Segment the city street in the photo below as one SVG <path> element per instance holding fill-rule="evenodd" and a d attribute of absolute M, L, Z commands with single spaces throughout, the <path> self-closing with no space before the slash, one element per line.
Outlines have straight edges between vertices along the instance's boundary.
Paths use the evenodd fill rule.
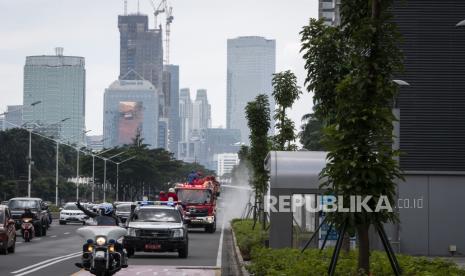
<path fill-rule="evenodd" d="M 33 239 L 31 243 L 24 243 L 18 235 L 15 253 L 0 257 L 0 274 L 13 276 L 34 275 L 91 275 L 87 272 L 79 269 L 73 264 L 80 261 L 81 250 L 83 241 L 74 232 L 83 225 L 60 225 L 54 221 L 46 236 Z M 220 241 L 224 234 L 222 230 L 223 222 L 222 208 L 219 208 L 217 232 L 213 234 L 206 233 L 201 229 L 192 229 L 189 233 L 189 256 L 185 259 L 178 258 L 177 253 L 138 253 L 133 257 L 129 259 L 129 267 L 121 271 L 116 275 L 220 275 L 221 273 L 223 251 L 227 250 Z"/>

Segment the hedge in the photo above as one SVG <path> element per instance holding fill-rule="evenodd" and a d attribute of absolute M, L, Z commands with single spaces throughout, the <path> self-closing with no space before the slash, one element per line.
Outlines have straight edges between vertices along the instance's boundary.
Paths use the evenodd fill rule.
<path fill-rule="evenodd" d="M 232 226 L 235 233 L 239 248 L 245 260 L 251 260 L 251 264 L 247 268 L 250 273 L 256 276 L 288 276 L 313 275 L 317 276 L 326 275 L 332 255 L 333 249 L 331 248 L 326 249 L 321 252 L 317 249 L 307 249 L 303 254 L 297 249 L 285 248 L 287 249 L 272 249 L 263 247 L 264 242 L 268 237 L 268 232 L 262 231 L 259 224 L 252 230 L 253 221 L 249 220 L 238 220 L 236 219 L 232 221 Z M 435 259 L 430 259 L 423 257 L 416 257 L 398 254 L 397 258 L 405 276 L 465 276 L 465 270 L 459 268 L 456 264 L 451 261 L 437 258 Z M 347 254 L 341 252 L 337 265 L 336 275 L 352 276 L 358 276 L 357 269 L 357 249 Z M 376 276 L 389 276 L 393 275 L 390 263 L 385 253 L 381 251 L 371 251 L 371 275 Z"/>

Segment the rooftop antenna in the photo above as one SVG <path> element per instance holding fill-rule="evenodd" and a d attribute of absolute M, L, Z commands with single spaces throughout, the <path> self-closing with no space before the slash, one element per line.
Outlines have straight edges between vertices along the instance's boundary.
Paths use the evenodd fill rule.
<path fill-rule="evenodd" d="M 127 16 L 127 0 L 124 0 L 124 15 Z"/>
<path fill-rule="evenodd" d="M 137 12 L 139 16 L 140 13 L 140 0 L 138 0 L 137 7 Z"/>

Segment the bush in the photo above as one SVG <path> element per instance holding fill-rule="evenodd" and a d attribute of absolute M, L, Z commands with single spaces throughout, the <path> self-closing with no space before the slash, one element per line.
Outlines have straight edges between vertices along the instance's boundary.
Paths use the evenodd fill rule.
<path fill-rule="evenodd" d="M 265 241 L 268 237 L 268 233 L 266 231 L 262 231 L 262 226 L 257 222 L 255 229 L 252 229 L 253 225 L 253 220 L 247 219 L 248 220 L 234 219 L 231 223 L 233 229 L 235 234 L 238 246 L 241 252 L 242 256 L 244 260 L 250 260 L 250 255 L 253 248 L 258 247 L 263 247 Z"/>
<path fill-rule="evenodd" d="M 317 249 L 308 249 L 302 255 L 298 249 L 272 249 L 260 247 L 255 247 L 252 251 L 251 258 L 252 262 L 247 268 L 253 275 L 260 276 L 307 275 L 326 275 L 332 255 L 332 249 L 328 249 L 321 252 Z M 465 270 L 459 269 L 457 265 L 452 262 L 441 259 L 430 260 L 423 257 L 415 257 L 403 255 L 398 255 L 398 260 L 405 276 L 442 276 L 444 275 L 465 276 Z M 352 251 L 346 254 L 342 252 L 339 257 L 336 271 L 336 275 L 341 275 L 348 276 L 357 275 L 357 251 Z M 393 275 L 389 261 L 385 253 L 380 251 L 373 251 L 371 254 L 371 271 L 372 275 L 381 276 L 388 276 Z"/>

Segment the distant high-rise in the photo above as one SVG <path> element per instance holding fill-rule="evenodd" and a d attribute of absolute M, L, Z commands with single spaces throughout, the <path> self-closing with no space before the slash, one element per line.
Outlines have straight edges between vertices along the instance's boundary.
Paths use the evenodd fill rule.
<path fill-rule="evenodd" d="M 23 106 L 21 105 L 9 105 L 11 106 L 7 106 L 7 112 L 5 115 L 3 125 L 4 123 L 4 129 L 6 130 L 8 129 L 20 127 L 22 124 L 22 120 L 23 112 L 22 110 Z"/>
<path fill-rule="evenodd" d="M 195 101 L 193 104 L 193 111 L 192 136 L 196 137 L 200 137 L 201 131 L 211 127 L 211 106 L 208 101 L 207 94 L 207 90 L 203 89 L 199 89 L 197 92 Z"/>
<path fill-rule="evenodd" d="M 340 10 L 341 0 L 319 0 L 319 17 L 320 19 L 324 19 L 326 25 L 335 26 L 340 24 Z"/>
<path fill-rule="evenodd" d="M 168 150 L 168 119 L 166 118 L 160 118 L 158 122 L 158 148 L 162 148 L 163 149 Z"/>
<path fill-rule="evenodd" d="M 237 153 L 223 153 L 221 154 L 217 154 L 215 155 L 215 159 L 217 162 L 217 166 L 216 171 L 218 176 L 224 176 L 222 175 L 227 174 L 231 173 L 234 167 L 235 166 L 239 164 L 239 158 Z"/>
<path fill-rule="evenodd" d="M 23 108 L 23 123 L 34 123 L 46 129 L 54 129 L 53 133 L 48 133 L 54 136 L 59 135 L 63 140 L 75 143 L 85 143 L 85 137 L 83 133 L 85 126 L 85 61 L 83 57 L 69 56 L 63 56 L 63 48 L 56 48 L 56 56 L 30 56 L 26 58 L 26 63 L 24 69 L 24 87 L 23 102 L 24 106 L 28 106 L 37 101 L 41 101 L 41 103 L 33 108 Z M 70 118 L 63 123 L 58 124 L 62 119 Z"/>
<path fill-rule="evenodd" d="M 232 39 L 228 39 L 227 44 L 227 128 L 232 129 L 239 129 L 241 132 L 241 142 L 249 144 L 249 131 L 245 114 L 245 108 L 248 102 L 252 101 L 258 94 L 265 94 L 269 96 L 271 112 L 274 112 L 274 101 L 271 96 L 272 92 L 272 76 L 275 72 L 276 46 L 275 40 L 269 40 L 262 37 L 254 36 L 249 36 Z"/>
<path fill-rule="evenodd" d="M 104 148 L 103 145 L 103 135 L 89 135 L 87 136 L 86 137 L 86 141 L 87 147 L 93 151 L 100 151 Z"/>
<path fill-rule="evenodd" d="M 118 25 L 120 33 L 120 79 L 133 80 L 142 78 L 151 82 L 161 94 L 162 92 L 163 56 L 162 37 L 161 29 L 149 30 L 147 15 L 135 14 L 137 15 L 130 15 L 118 16 Z"/>
<path fill-rule="evenodd" d="M 140 133 L 144 143 L 149 145 L 150 148 L 155 148 L 159 145 L 157 144 L 159 130 L 158 127 L 159 122 L 158 111 L 158 90 L 149 81 L 141 80 L 118 80 L 111 84 L 109 88 L 105 90 L 104 101 L 104 142 L 105 148 L 113 147 L 131 143 L 138 133 Z"/>
<path fill-rule="evenodd" d="M 180 90 L 179 106 L 180 126 L 180 141 L 185 142 L 190 140 L 190 136 L 192 127 L 192 112 L 193 106 L 192 101 L 190 97 L 190 92 L 189 88 L 184 88 Z"/>
<path fill-rule="evenodd" d="M 177 156 L 178 148 L 178 144 L 180 140 L 180 127 L 179 104 L 179 65 L 165 65 L 164 69 L 165 83 L 164 88 L 170 92 L 165 92 L 165 94 L 169 94 L 169 104 L 167 113 L 168 115 L 168 149 L 172 152 Z"/>

